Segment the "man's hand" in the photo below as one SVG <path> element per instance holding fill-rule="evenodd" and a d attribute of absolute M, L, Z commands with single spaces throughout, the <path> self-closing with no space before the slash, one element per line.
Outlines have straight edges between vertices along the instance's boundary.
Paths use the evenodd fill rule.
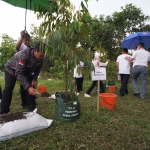
<path fill-rule="evenodd" d="M 35 96 L 38 94 L 38 93 L 35 88 L 31 87 L 28 89 L 29 94 Z"/>
<path fill-rule="evenodd" d="M 20 33 L 20 34 L 22 38 L 25 33 L 25 31 L 23 29 Z"/>
<path fill-rule="evenodd" d="M 31 84 L 33 88 L 37 89 L 35 88 L 37 88 L 37 84 L 35 80 L 32 80 Z"/>
<path fill-rule="evenodd" d="M 125 60 L 129 60 L 130 61 L 131 60 L 129 56 L 127 56 L 126 55 Z"/>

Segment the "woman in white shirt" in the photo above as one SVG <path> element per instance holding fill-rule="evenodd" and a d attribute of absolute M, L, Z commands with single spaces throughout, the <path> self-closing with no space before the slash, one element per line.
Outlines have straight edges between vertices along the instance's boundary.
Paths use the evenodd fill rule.
<path fill-rule="evenodd" d="M 107 66 L 109 60 L 108 60 L 104 63 L 100 62 L 100 55 L 98 54 L 96 54 L 94 60 L 92 62 L 94 66 L 94 67 Z M 90 94 L 94 87 L 96 86 L 97 82 L 98 81 L 92 81 L 92 84 L 91 85 L 84 95 L 84 97 L 91 97 Z M 104 89 L 103 83 L 104 82 L 100 81 L 100 92 L 103 93 L 105 92 Z"/>

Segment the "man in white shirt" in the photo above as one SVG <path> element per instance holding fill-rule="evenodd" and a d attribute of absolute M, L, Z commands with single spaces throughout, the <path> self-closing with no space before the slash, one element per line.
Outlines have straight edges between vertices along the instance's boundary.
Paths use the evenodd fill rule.
<path fill-rule="evenodd" d="M 122 54 L 117 57 L 116 66 L 119 76 L 120 74 L 121 80 L 120 95 L 120 96 L 124 96 L 124 94 L 128 94 L 128 88 L 127 90 L 128 84 L 128 83 L 130 75 L 130 61 L 126 60 L 125 61 L 125 57 L 130 57 L 129 53 L 128 55 L 128 50 L 127 48 L 123 48 L 122 53 Z"/>
<path fill-rule="evenodd" d="M 133 61 L 135 62 L 133 62 L 132 75 L 132 84 L 134 92 L 135 97 L 136 96 L 138 96 L 142 99 L 144 99 L 146 95 L 147 82 L 148 68 L 148 61 L 150 61 L 150 53 L 144 49 L 144 43 L 142 42 L 140 42 L 137 47 L 137 49 L 132 56 L 133 57 L 126 57 L 126 60 Z M 138 76 L 140 79 L 141 88 L 142 89 L 138 90 L 138 85 L 137 80 Z"/>
<path fill-rule="evenodd" d="M 27 32 L 23 31 L 20 32 L 21 37 L 19 41 L 18 39 L 18 42 L 16 44 L 16 51 L 18 52 L 22 50 L 29 49 L 31 48 L 30 43 L 30 36 Z"/>

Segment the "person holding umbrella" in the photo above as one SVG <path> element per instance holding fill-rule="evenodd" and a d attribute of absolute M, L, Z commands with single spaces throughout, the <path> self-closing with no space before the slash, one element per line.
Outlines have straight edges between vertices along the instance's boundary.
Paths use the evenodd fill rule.
<path fill-rule="evenodd" d="M 148 68 L 148 63 L 150 60 L 150 53 L 144 49 L 145 44 L 142 42 L 140 42 L 137 46 L 137 50 L 135 51 L 131 57 L 127 56 L 125 58 L 126 60 L 133 61 L 132 76 L 132 85 L 134 93 L 134 96 L 137 96 L 141 98 L 142 99 L 144 99 L 146 95 L 147 82 Z M 140 78 L 141 88 L 142 89 L 138 90 L 138 85 L 137 80 L 138 76 Z"/>
<path fill-rule="evenodd" d="M 20 38 L 16 44 L 16 51 L 18 52 L 22 50 L 29 49 L 31 48 L 30 43 L 30 35 L 26 32 L 23 30 L 20 32 L 21 37 Z"/>

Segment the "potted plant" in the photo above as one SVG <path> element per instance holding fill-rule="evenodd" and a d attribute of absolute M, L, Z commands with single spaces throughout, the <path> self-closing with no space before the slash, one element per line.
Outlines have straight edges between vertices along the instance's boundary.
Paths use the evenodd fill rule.
<path fill-rule="evenodd" d="M 80 47 L 80 45 L 90 45 L 90 37 L 89 35 L 90 31 L 88 23 L 88 17 L 90 17 L 89 13 L 82 0 L 81 5 L 81 9 L 75 13 L 73 12 L 74 8 L 75 7 L 71 4 L 69 0 L 61 1 L 63 0 L 59 0 L 57 1 L 53 1 L 50 6 L 50 8 L 54 13 L 43 12 L 39 12 L 38 16 L 39 18 L 44 16 L 45 18 L 44 22 L 42 24 L 41 33 L 46 35 L 47 46 L 48 46 L 46 54 L 50 59 L 57 59 L 59 63 L 60 67 L 61 65 L 63 69 L 64 88 L 64 92 L 56 92 L 56 117 L 57 119 L 61 119 L 67 121 L 73 121 L 78 118 L 79 118 L 80 114 L 80 106 L 78 98 L 75 92 L 76 89 L 74 84 L 74 80 L 72 77 L 72 73 L 70 76 L 69 71 L 69 66 L 73 69 L 78 63 L 81 58 L 85 64 L 86 65 L 91 69 L 93 69 L 93 65 L 92 65 L 91 61 L 93 57 L 93 52 L 89 49 L 85 49 Z M 85 3 L 87 3 L 87 0 L 85 0 Z"/>

